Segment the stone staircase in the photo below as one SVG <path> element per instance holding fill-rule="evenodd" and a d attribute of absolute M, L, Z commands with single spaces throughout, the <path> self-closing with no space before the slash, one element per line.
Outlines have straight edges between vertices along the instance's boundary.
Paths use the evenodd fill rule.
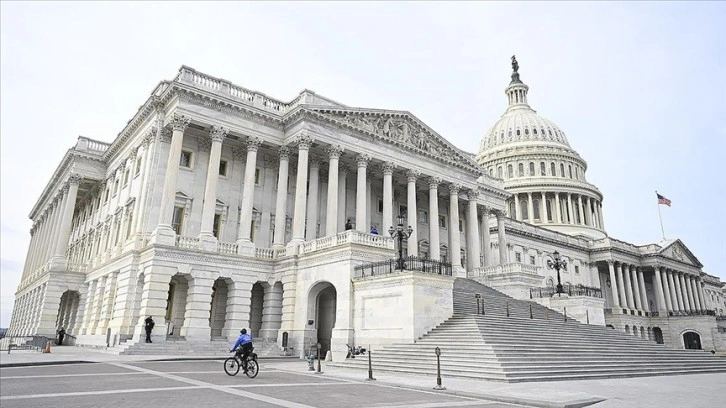
<path fill-rule="evenodd" d="M 182 337 L 169 338 L 165 341 L 156 341 L 152 343 L 147 343 L 144 341 L 128 340 L 114 347 L 107 349 L 107 353 L 122 355 L 155 355 L 184 356 L 213 356 L 218 355 L 222 358 L 230 355 L 229 350 L 234 342 L 223 339 L 214 339 L 208 342 L 194 341 L 188 341 Z M 260 357 L 281 356 L 281 351 L 276 342 L 260 341 L 254 343 L 255 351 Z"/>
<path fill-rule="evenodd" d="M 454 315 L 412 344 L 393 344 L 374 351 L 371 357 L 374 370 L 436 375 L 435 347 L 441 347 L 441 376 L 463 377 L 512 382 L 563 380 L 721 372 L 726 372 L 726 359 L 698 350 L 671 350 L 662 345 L 604 327 L 582 324 L 563 315 L 532 302 L 516 300 L 490 288 L 472 281 L 457 279 L 454 288 Z M 341 366 L 367 368 L 367 358 L 357 358 L 336 364 Z M 476 314 L 477 305 L 474 293 L 481 293 L 480 308 L 485 314 Z M 509 317 L 506 310 L 508 303 Z"/>

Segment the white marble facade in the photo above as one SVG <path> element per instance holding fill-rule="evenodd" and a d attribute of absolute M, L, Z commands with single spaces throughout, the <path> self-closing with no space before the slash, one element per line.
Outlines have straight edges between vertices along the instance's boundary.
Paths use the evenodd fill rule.
<path fill-rule="evenodd" d="M 107 143 L 82 137 L 66 154 L 31 213 L 32 237 L 21 282 L 18 288 L 9 335 L 53 335 L 62 326 L 81 345 L 110 345 L 141 336 L 143 319 L 150 314 L 158 322 L 153 336 L 161 342 L 169 336 L 199 341 L 234 337 L 241 327 L 251 328 L 253 336 L 300 352 L 318 341 L 339 360 L 347 343 L 379 344 L 416 338 L 450 316 L 452 278 L 469 277 L 519 298 L 530 298 L 530 289 L 552 287 L 557 275 L 545 265 L 556 249 L 570 263 L 562 275 L 562 283 L 602 291 L 602 297 L 572 294 L 567 309 L 585 312 L 591 324 L 606 324 L 681 348 L 683 332 L 696 331 L 705 347 L 721 343 L 712 311 L 722 315 L 726 306 L 722 281 L 702 271 L 702 265 L 679 239 L 640 247 L 607 236 L 602 215 L 603 193 L 585 180 L 586 163 L 570 146 L 563 132 L 552 122 L 537 115 L 527 104 L 527 89 L 516 70 L 506 91 L 509 104 L 504 116 L 485 134 L 478 154 L 461 151 L 409 112 L 349 107 L 306 90 L 290 102 L 282 102 L 183 66 L 174 80 L 161 82 L 113 142 Z M 387 232 L 401 213 L 414 231 L 404 244 L 405 254 L 452 264 L 451 278 L 412 274 L 360 280 L 353 275 L 355 266 L 395 258 L 398 248 Z"/>

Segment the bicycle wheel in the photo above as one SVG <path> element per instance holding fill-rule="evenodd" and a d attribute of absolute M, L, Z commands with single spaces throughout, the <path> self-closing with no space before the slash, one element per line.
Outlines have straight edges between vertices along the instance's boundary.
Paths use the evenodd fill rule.
<path fill-rule="evenodd" d="M 247 363 L 247 368 L 246 375 L 250 378 L 255 378 L 257 375 L 259 371 L 259 366 L 256 360 L 249 360 Z"/>
<path fill-rule="evenodd" d="M 227 359 L 226 359 L 224 363 L 224 370 L 226 374 L 230 376 L 234 376 L 239 372 L 240 366 L 238 361 L 235 357 L 231 357 Z"/>

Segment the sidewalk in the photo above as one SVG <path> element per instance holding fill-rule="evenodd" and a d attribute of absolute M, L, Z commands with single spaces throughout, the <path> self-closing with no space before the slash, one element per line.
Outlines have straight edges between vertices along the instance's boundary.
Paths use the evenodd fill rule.
<path fill-rule="evenodd" d="M 447 390 L 433 391 L 437 377 L 409 374 L 374 372 L 375 385 L 400 387 L 486 398 L 498 401 L 541 407 L 573 407 L 592 406 L 597 408 L 658 407 L 721 407 L 723 403 L 722 391 L 726 388 L 726 373 L 705 374 L 570 381 L 507 383 L 459 378 L 442 378 L 442 384 Z M 55 346 L 49 354 L 32 351 L 13 350 L 10 354 L 0 354 L 0 368 L 28 365 L 64 364 L 84 362 L 125 362 L 159 360 L 197 360 L 224 359 L 226 355 L 177 356 L 163 355 L 115 355 L 99 350 L 70 346 Z M 367 370 L 327 366 L 323 360 L 321 375 L 336 379 L 365 382 L 368 377 Z M 274 365 L 274 369 L 299 373 L 309 373 L 307 361 L 287 357 L 260 358 L 262 365 Z"/>

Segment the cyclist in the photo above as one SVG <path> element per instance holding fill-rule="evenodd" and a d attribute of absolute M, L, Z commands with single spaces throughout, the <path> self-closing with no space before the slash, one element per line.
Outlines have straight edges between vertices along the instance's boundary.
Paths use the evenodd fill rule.
<path fill-rule="evenodd" d="M 240 332 L 240 335 L 236 341 L 230 352 L 236 352 L 237 357 L 241 355 L 241 360 L 243 363 L 243 367 L 244 373 L 247 373 L 247 359 L 252 351 L 253 347 L 252 339 L 251 335 L 247 334 L 247 330 L 243 328 Z"/>

